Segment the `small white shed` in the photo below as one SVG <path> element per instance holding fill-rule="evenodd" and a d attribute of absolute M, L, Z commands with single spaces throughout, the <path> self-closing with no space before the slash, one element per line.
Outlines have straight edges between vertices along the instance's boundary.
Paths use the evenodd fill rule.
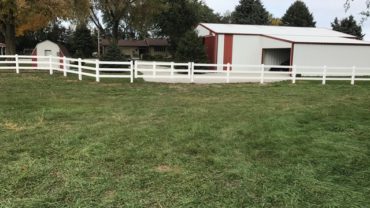
<path fill-rule="evenodd" d="M 45 56 L 64 57 L 68 57 L 70 56 L 68 51 L 65 47 L 61 45 L 48 40 L 38 43 L 32 53 L 33 56 Z M 38 58 L 33 58 L 33 61 L 48 61 L 48 59 L 46 58 L 40 59 L 42 58 L 36 59 Z M 35 67 L 47 67 L 49 66 L 46 64 L 40 64 L 37 66 L 37 64 L 34 64 Z M 61 64 L 60 68 L 63 68 L 63 63 L 61 60 Z"/>
<path fill-rule="evenodd" d="M 258 65 L 262 64 L 269 65 L 326 66 L 331 67 L 350 67 L 354 66 L 361 67 L 370 67 L 370 42 L 358 40 L 354 36 L 324 28 L 291 27 L 279 26 L 244 25 L 226 24 L 215 24 L 201 23 L 196 29 L 198 35 L 204 38 L 204 43 L 208 54 L 209 62 L 220 64 L 253 65 Z M 224 69 L 219 66 L 218 70 Z"/>

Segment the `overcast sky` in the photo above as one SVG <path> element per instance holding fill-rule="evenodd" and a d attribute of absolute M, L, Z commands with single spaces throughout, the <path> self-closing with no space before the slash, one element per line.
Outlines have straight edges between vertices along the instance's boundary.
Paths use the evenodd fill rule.
<path fill-rule="evenodd" d="M 358 22 L 361 20 L 361 16 L 359 14 L 365 7 L 366 0 L 355 0 L 352 5 L 351 9 L 346 13 L 344 8 L 344 4 L 345 0 L 303 0 L 307 5 L 314 16 L 316 22 L 317 22 L 316 26 L 319 27 L 331 28 L 330 24 L 334 19 L 336 17 L 341 18 L 349 16 L 350 14 L 354 15 Z M 266 9 L 276 17 L 282 17 L 288 8 L 295 0 L 262 0 L 263 3 Z M 239 0 L 203 0 L 205 3 L 217 12 L 223 14 L 227 11 L 233 11 L 235 7 L 239 2 Z M 363 23 L 363 33 L 368 35 L 364 38 L 370 42 L 370 19 Z"/>

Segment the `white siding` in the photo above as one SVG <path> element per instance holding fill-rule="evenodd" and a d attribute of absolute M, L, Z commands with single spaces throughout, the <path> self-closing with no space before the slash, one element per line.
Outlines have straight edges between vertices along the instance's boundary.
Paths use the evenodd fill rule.
<path fill-rule="evenodd" d="M 270 38 L 265 37 L 261 37 L 261 40 L 262 48 L 272 49 L 273 48 L 291 48 L 292 46 L 292 44 L 288 42 L 278 40 Z"/>
<path fill-rule="evenodd" d="M 350 67 L 354 66 L 361 67 L 370 67 L 370 46 L 361 46 L 339 45 L 324 45 L 302 44 L 295 44 L 294 51 L 293 64 L 299 66 L 323 66 L 325 65 L 329 67 Z M 351 68 L 347 70 L 332 70 L 327 72 L 351 72 Z M 310 71 L 317 72 L 321 75 L 322 70 L 315 69 Z M 303 70 L 298 69 L 298 72 Z"/>
<path fill-rule="evenodd" d="M 199 36 L 202 37 L 210 35 L 210 31 L 204 27 L 200 25 L 195 29 Z"/>
<path fill-rule="evenodd" d="M 258 36 L 236 35 L 234 35 L 233 44 L 233 64 L 242 65 L 256 65 L 261 64 L 262 49 L 261 46 L 261 38 Z"/>
<path fill-rule="evenodd" d="M 37 52 L 37 56 L 45 56 L 46 51 L 51 51 L 51 54 L 49 55 L 55 56 L 59 56 L 60 49 L 58 45 L 50 41 L 45 41 L 40 43 L 36 46 Z M 46 58 L 38 58 L 38 61 L 46 62 L 50 59 Z M 39 67 L 49 67 L 49 64 L 38 64 Z"/>
<path fill-rule="evenodd" d="M 219 64 L 223 64 L 224 56 L 224 52 L 225 36 L 223 35 L 218 35 L 218 45 L 217 62 Z M 218 70 L 222 71 L 223 69 L 223 67 L 218 67 Z"/>

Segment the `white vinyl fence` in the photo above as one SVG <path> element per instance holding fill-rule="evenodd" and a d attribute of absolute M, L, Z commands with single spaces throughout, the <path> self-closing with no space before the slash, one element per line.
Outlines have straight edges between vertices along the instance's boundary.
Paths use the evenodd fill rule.
<path fill-rule="evenodd" d="M 62 57 L 44 56 L 0 56 L 0 70 L 14 70 L 17 74 L 24 70 L 43 70 L 48 71 L 51 76 L 55 72 L 61 72 L 65 77 L 69 74 L 74 74 L 78 75 L 78 79 L 82 80 L 83 76 L 92 77 L 99 83 L 101 79 L 116 78 L 129 79 L 131 83 L 136 79 L 141 78 L 147 81 L 167 82 L 168 81 L 175 82 L 202 83 L 218 83 L 222 82 L 226 83 L 237 82 L 258 82 L 262 84 L 266 82 L 289 80 L 293 83 L 300 80 L 317 80 L 325 84 L 329 81 L 335 80 L 348 81 L 353 85 L 358 81 L 370 81 L 370 68 L 360 67 L 306 66 L 281 66 L 259 65 L 206 64 L 196 63 L 152 62 L 135 61 L 125 62 L 109 62 L 97 60 L 87 60 Z"/>

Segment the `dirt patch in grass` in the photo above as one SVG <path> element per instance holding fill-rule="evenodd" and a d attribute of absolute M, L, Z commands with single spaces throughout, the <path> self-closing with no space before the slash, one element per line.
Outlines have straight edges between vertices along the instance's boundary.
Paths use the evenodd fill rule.
<path fill-rule="evenodd" d="M 162 173 L 172 173 L 179 174 L 183 171 L 180 170 L 182 169 L 176 166 L 170 167 L 172 166 L 166 165 L 160 165 L 154 168 L 156 169 L 153 169 L 157 172 Z"/>
<path fill-rule="evenodd" d="M 6 130 L 17 132 L 19 132 L 27 128 L 11 121 L 5 121 L 5 122 L 1 124 L 2 128 L 4 128 Z"/>

